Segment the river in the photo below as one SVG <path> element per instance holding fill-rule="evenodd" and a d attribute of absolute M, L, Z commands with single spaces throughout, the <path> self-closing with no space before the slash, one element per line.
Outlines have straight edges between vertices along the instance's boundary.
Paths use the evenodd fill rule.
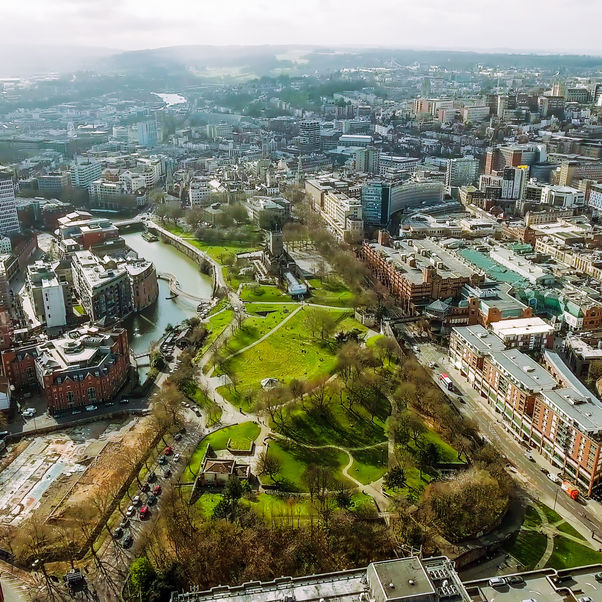
<path fill-rule="evenodd" d="M 143 257 L 153 262 L 158 273 L 171 273 L 177 278 L 180 287 L 183 291 L 202 298 L 210 298 L 212 294 L 212 281 L 210 276 L 201 273 L 197 264 L 172 246 L 159 241 L 150 243 L 142 238 L 142 232 L 122 233 L 127 245 Z M 196 313 L 196 302 L 180 297 L 173 299 L 167 299 L 171 294 L 166 280 L 159 280 L 159 295 L 156 303 L 139 314 L 127 320 L 125 324 L 128 330 L 130 345 L 135 354 L 148 350 L 151 344 L 160 338 L 168 324 L 175 325 Z M 140 367 L 139 374 L 142 381 L 148 370 L 148 367 Z"/>

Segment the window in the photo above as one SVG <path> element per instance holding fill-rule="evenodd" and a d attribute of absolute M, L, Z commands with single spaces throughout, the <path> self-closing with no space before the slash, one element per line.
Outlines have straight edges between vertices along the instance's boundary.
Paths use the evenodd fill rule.
<path fill-rule="evenodd" d="M 91 402 L 92 401 L 96 400 L 96 392 L 94 387 L 91 387 L 87 389 L 88 398 Z"/>
<path fill-rule="evenodd" d="M 72 391 L 67 391 L 66 396 L 67 402 L 69 403 L 73 403 L 74 399 L 74 396 Z"/>

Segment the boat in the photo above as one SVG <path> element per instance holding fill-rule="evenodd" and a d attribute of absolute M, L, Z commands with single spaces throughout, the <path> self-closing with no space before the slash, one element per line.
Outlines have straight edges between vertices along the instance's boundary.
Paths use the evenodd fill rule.
<path fill-rule="evenodd" d="M 147 231 L 142 234 L 142 238 L 148 242 L 157 242 L 159 239 L 156 235 L 151 233 Z"/>

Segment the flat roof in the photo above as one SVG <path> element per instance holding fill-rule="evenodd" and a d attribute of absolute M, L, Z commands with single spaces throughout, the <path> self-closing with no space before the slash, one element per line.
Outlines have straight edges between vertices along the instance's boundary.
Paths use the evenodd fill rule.
<path fill-rule="evenodd" d="M 497 336 L 486 329 L 481 325 L 475 325 L 471 326 L 454 327 L 453 331 L 463 338 L 472 349 L 483 353 L 488 353 L 494 351 L 503 351 L 505 348 L 503 341 Z"/>
<path fill-rule="evenodd" d="M 400 600 L 418 595 L 435 594 L 436 590 L 423 565 L 416 556 L 403 559 L 375 563 L 371 565 L 377 577 L 378 583 L 385 600 Z"/>
<path fill-rule="evenodd" d="M 517 382 L 530 391 L 537 392 L 553 389 L 559 385 L 552 375 L 533 359 L 516 349 L 508 349 L 503 351 L 498 351 L 491 353 L 490 358 L 497 364 Z"/>
<path fill-rule="evenodd" d="M 553 332 L 556 329 L 551 325 L 547 323 L 540 317 L 533 317 L 529 318 L 522 318 L 498 321 L 490 325 L 496 335 L 503 337 L 542 334 Z"/>

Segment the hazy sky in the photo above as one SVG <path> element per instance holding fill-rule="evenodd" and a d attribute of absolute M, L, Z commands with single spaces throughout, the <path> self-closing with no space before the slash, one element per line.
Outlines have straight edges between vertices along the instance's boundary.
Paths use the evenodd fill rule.
<path fill-rule="evenodd" d="M 0 0 L 0 21 L 3 25 L 0 43 L 102 46 L 118 49 L 137 49 L 186 44 L 289 44 L 368 45 L 454 48 L 581 51 L 602 53 L 600 26 L 602 22 L 602 0 L 511 0 L 498 1 L 486 0 L 125 0 Z"/>

